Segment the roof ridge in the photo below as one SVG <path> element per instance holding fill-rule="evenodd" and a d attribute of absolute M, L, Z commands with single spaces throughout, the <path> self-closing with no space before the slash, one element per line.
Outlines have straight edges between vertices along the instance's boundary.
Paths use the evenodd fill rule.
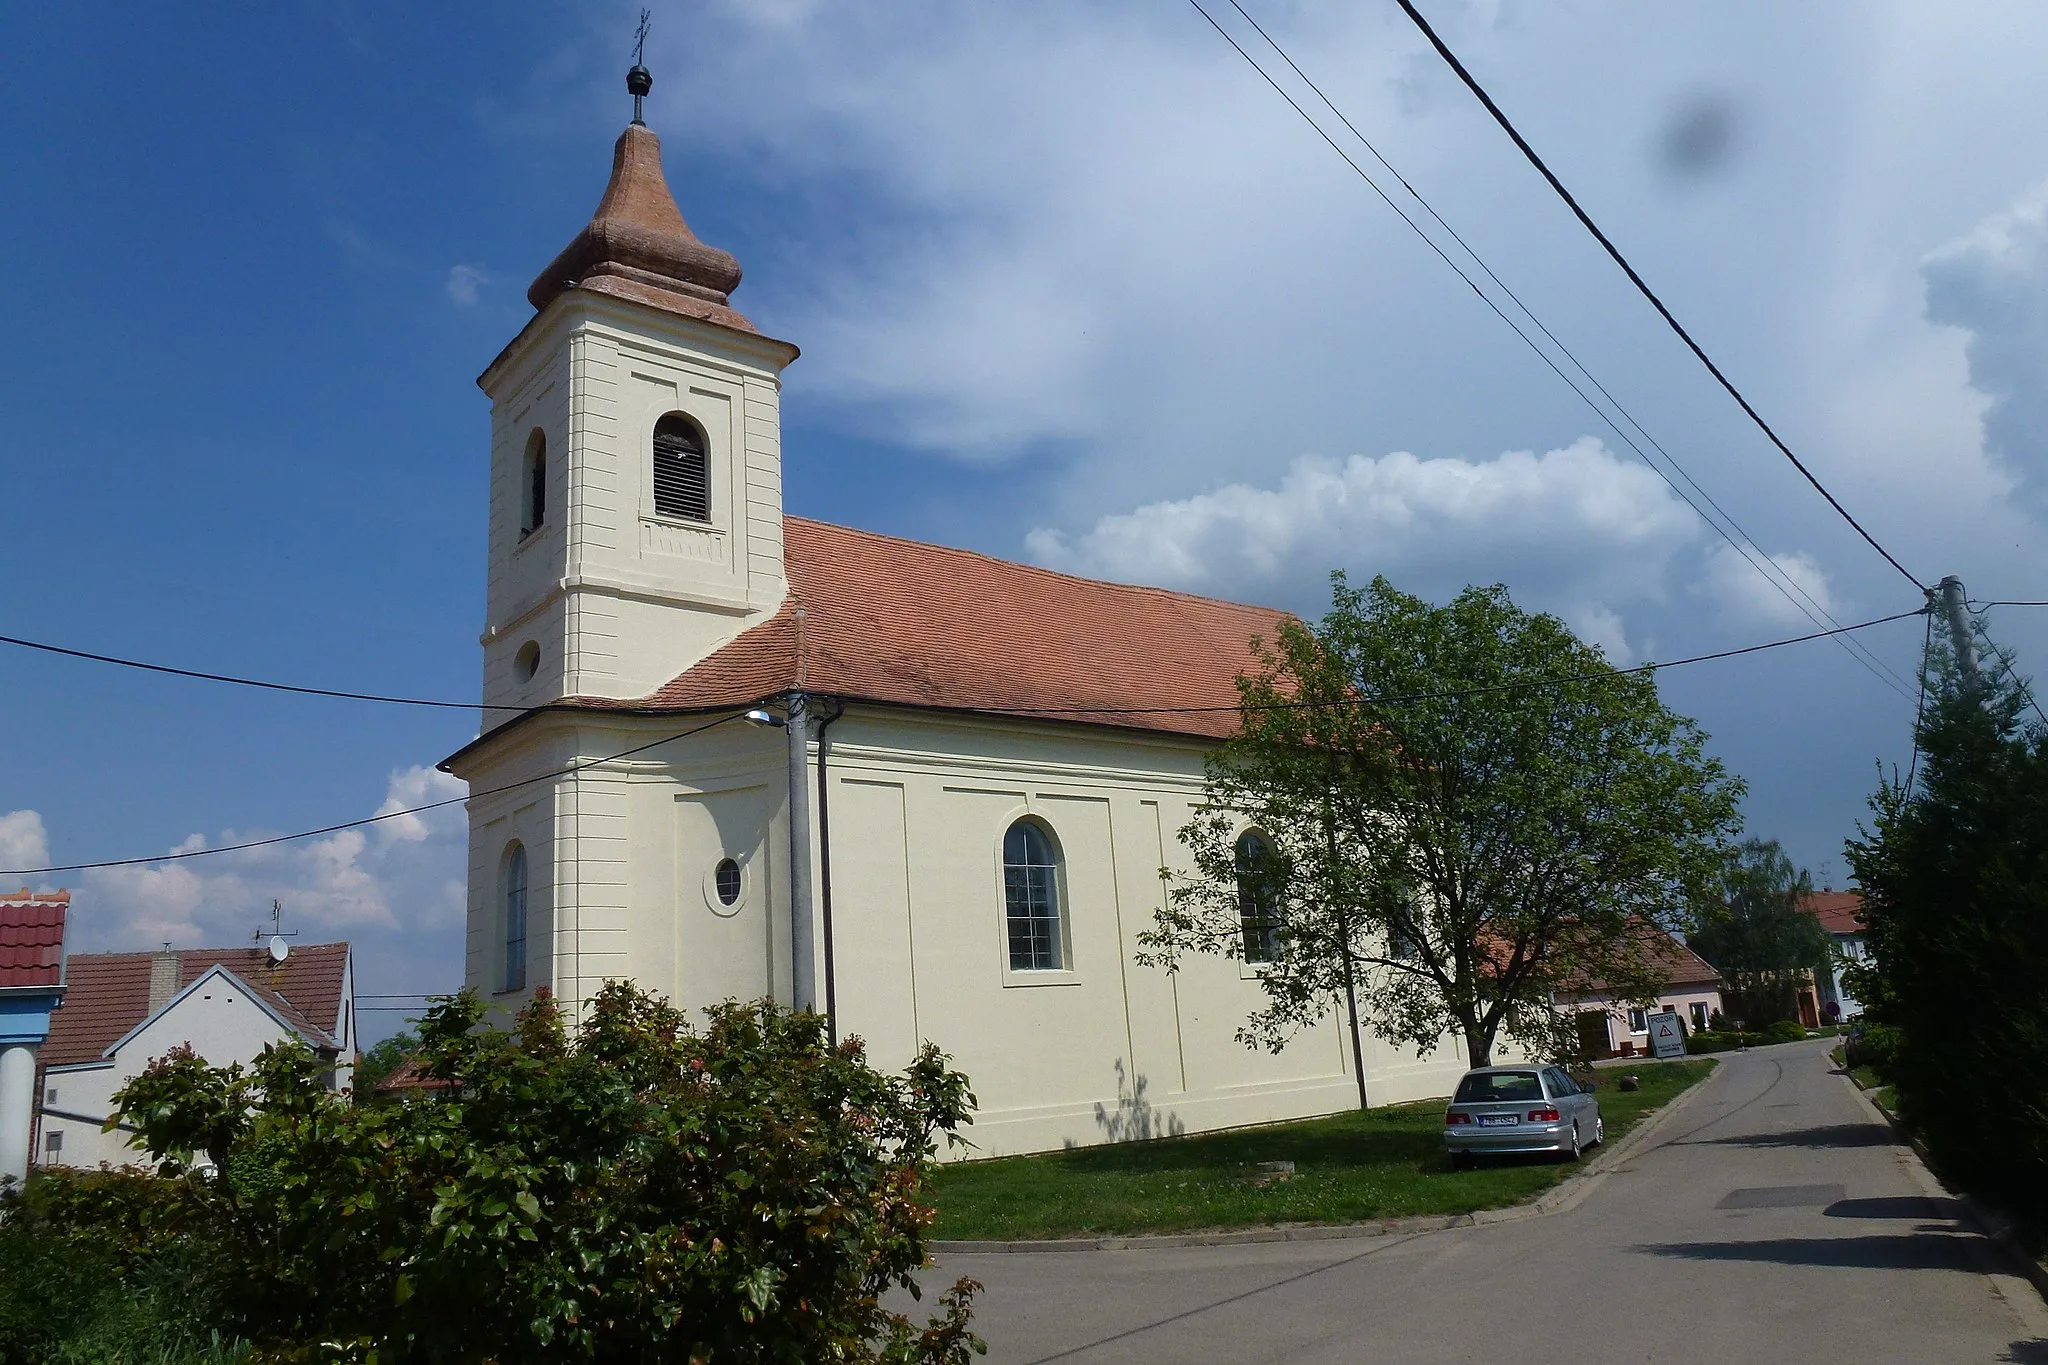
<path fill-rule="evenodd" d="M 783 519 L 864 538 L 887 541 L 926 550 L 935 550 L 1090 587 L 1113 589 L 1156 596 L 1168 600 L 1192 601 L 1283 616 L 1296 615 L 1286 609 L 1168 588 L 1153 584 L 1140 584 L 1068 573 L 1019 560 L 1007 559 L 981 551 L 835 523 L 786 513 Z"/>

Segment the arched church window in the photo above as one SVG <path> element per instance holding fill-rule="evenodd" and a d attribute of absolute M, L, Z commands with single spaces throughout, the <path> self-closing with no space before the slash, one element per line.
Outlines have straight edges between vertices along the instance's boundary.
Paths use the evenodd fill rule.
<path fill-rule="evenodd" d="M 1010 969 L 1017 971 L 1058 970 L 1064 966 L 1062 919 L 1062 861 L 1059 848 L 1049 829 L 1029 817 L 1015 822 L 1006 833 L 1003 848 L 1005 908 Z"/>
<path fill-rule="evenodd" d="M 703 433 L 688 417 L 672 412 L 659 419 L 653 433 L 653 482 L 655 507 L 658 514 L 699 521 L 710 520 L 707 447 Z"/>
<path fill-rule="evenodd" d="M 1235 865 L 1242 940 L 1243 960 L 1248 963 L 1270 963 L 1277 957 L 1278 941 L 1277 859 L 1271 841 L 1261 831 L 1249 830 L 1240 837 L 1235 846 Z"/>
<path fill-rule="evenodd" d="M 528 861 L 524 846 L 514 841 L 508 850 L 504 865 L 503 888 L 504 967 L 502 990 L 509 992 L 525 988 L 527 972 L 527 929 Z"/>
<path fill-rule="evenodd" d="M 546 486 L 547 480 L 546 439 L 543 431 L 537 428 L 530 434 L 523 461 L 521 485 L 522 489 L 521 537 L 530 535 L 544 524 L 546 511 Z"/>

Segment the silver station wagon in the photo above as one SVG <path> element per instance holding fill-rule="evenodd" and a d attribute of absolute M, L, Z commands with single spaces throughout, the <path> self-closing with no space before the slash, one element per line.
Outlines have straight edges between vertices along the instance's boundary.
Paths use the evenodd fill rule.
<path fill-rule="evenodd" d="M 1463 1077 L 1444 1117 L 1445 1146 L 1455 1166 L 1466 1166 L 1478 1155 L 1552 1153 L 1576 1161 L 1585 1148 L 1604 1142 L 1604 1122 L 1593 1094 L 1557 1067 L 1521 1064 L 1474 1069 Z"/>

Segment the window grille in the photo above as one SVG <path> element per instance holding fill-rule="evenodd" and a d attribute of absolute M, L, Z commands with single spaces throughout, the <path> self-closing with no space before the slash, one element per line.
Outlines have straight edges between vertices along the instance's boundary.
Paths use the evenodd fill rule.
<path fill-rule="evenodd" d="M 722 905 L 731 906 L 737 903 L 743 890 L 742 872 L 736 859 L 724 858 L 714 868 L 715 891 Z"/>
<path fill-rule="evenodd" d="M 1006 921 L 1010 968 L 1017 971 L 1059 970 L 1063 964 L 1060 893 L 1061 871 L 1059 850 L 1047 830 L 1028 818 L 1010 826 L 1003 845 Z"/>
<path fill-rule="evenodd" d="M 528 865 L 524 847 L 516 843 L 512 845 L 506 866 L 504 902 L 504 973 L 502 989 L 509 992 L 523 989 L 526 984 Z"/>
<path fill-rule="evenodd" d="M 1247 831 L 1235 844 L 1235 858 L 1243 958 L 1246 963 L 1270 963 L 1278 957 L 1278 916 L 1275 889 L 1275 855 L 1270 841 L 1259 831 Z"/>
<path fill-rule="evenodd" d="M 653 437 L 653 479 L 655 507 L 658 514 L 699 521 L 710 521 L 707 453 L 703 434 L 690 420 L 678 414 L 668 414 L 656 424 Z"/>

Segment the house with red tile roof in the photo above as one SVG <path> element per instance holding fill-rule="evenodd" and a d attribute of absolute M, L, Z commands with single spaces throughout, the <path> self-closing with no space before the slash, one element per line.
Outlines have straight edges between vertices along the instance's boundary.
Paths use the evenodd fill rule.
<path fill-rule="evenodd" d="M 69 897 L 64 890 L 36 894 L 25 887 L 13 894 L 0 894 L 0 1183 L 25 1179 L 30 1162 L 38 1055 L 50 1030 L 51 1015 L 66 991 L 65 928 Z"/>
<path fill-rule="evenodd" d="M 1575 1021 L 1582 1049 L 1595 1059 L 1650 1052 L 1649 1015 L 1659 1011 L 1677 1014 L 1692 1032 L 1703 1031 L 1723 1008 L 1723 979 L 1717 970 L 1666 930 L 1642 921 L 1637 941 L 1643 960 L 1652 966 L 1659 983 L 1654 1000 L 1628 999 L 1606 980 L 1581 980 L 1571 989 L 1557 993 L 1555 1007 Z"/>
<path fill-rule="evenodd" d="M 486 730 L 442 765 L 471 785 L 467 982 L 508 1015 L 546 985 L 574 1019 L 606 980 L 628 978 L 691 1009 L 737 996 L 813 1006 L 885 1067 L 901 1067 L 927 1039 L 953 1054 L 981 1100 L 973 1137 L 984 1156 L 1101 1141 L 1132 1131 L 1197 1130 L 1329 1112 L 1357 1102 L 1351 1046 L 1332 1018 L 1275 1055 L 1246 1050 L 1234 1033 L 1262 997 L 1257 964 L 1190 961 L 1175 976 L 1137 963 L 1136 948 L 1172 878 L 1194 873 L 1177 833 L 1206 802 L 1205 759 L 1236 727 L 1239 679 L 1289 618 L 1279 610 L 1096 580 L 785 514 L 779 394 L 797 346 L 765 336 L 731 304 L 739 263 L 694 237 L 668 188 L 656 135 L 636 120 L 620 137 L 597 213 L 528 290 L 535 314 L 478 379 L 491 404 L 486 620 L 481 637 Z M 1388 1102 L 1450 1093 L 1463 1066 L 1457 1046 L 1421 1056 L 1365 1041 L 1372 1093 Z"/>
<path fill-rule="evenodd" d="M 38 1165 L 87 1167 L 140 1161 L 125 1131 L 101 1132 L 117 1091 L 155 1059 L 187 1045 L 210 1064 L 249 1064 L 269 1044 L 296 1038 L 333 1063 L 332 1085 L 347 1088 L 357 1055 L 352 960 L 347 942 L 288 946 L 278 938 L 273 946 L 81 954 L 70 957 L 67 999 L 53 1017 L 37 1075 L 35 1159 Z"/>
<path fill-rule="evenodd" d="M 1835 953 L 1828 972 L 1814 974 L 1821 1021 L 1832 1022 L 1856 1018 L 1862 1015 L 1864 1007 L 1844 985 L 1843 970 L 1846 966 L 1867 960 L 1869 953 L 1866 923 L 1863 918 L 1864 903 L 1860 892 L 1826 889 L 1808 894 L 1801 903 L 1801 909 L 1814 917 L 1829 934 L 1835 945 Z"/>

